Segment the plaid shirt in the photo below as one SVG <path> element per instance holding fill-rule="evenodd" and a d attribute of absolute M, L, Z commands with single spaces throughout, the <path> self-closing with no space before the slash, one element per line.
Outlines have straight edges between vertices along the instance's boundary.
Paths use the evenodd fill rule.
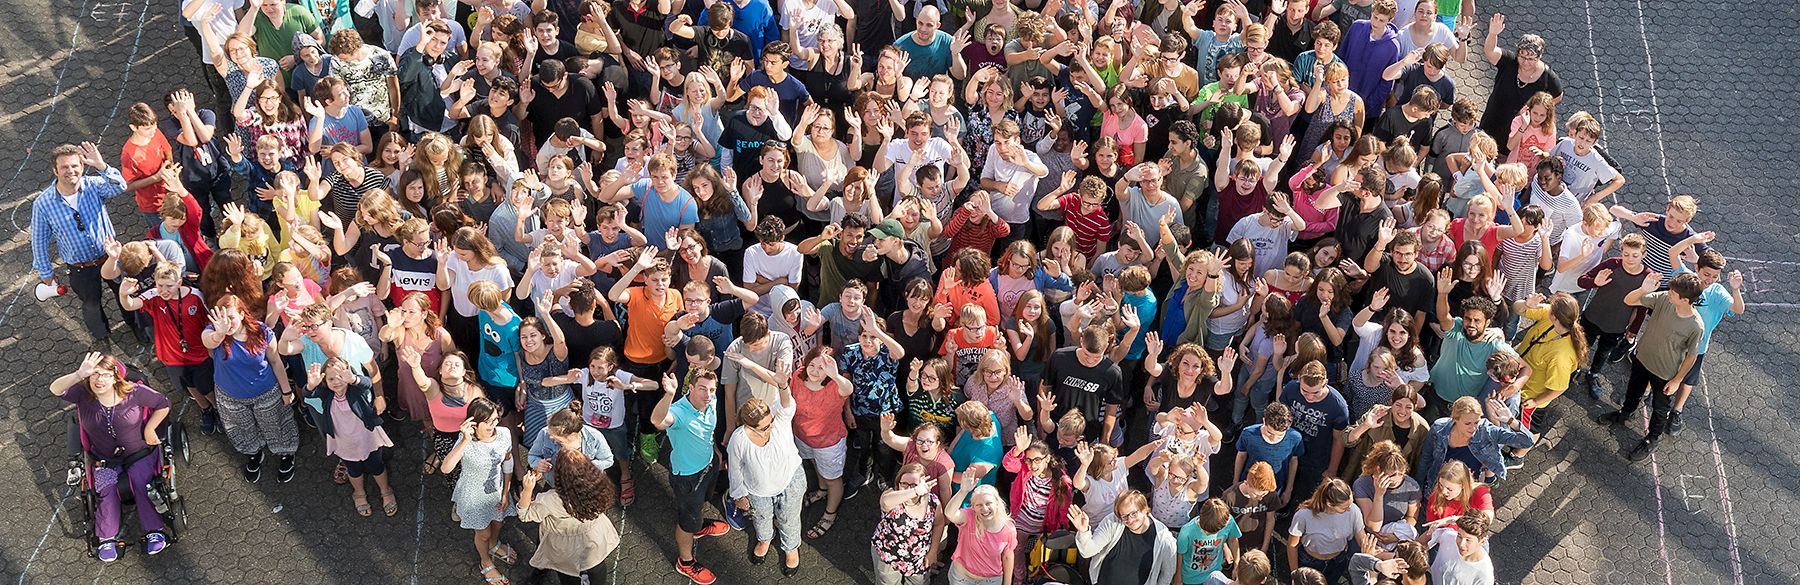
<path fill-rule="evenodd" d="M 41 278 L 52 278 L 54 267 L 49 246 L 54 243 L 61 259 L 66 263 L 89 262 L 100 258 L 105 254 L 101 243 L 115 235 L 115 229 L 105 208 L 107 201 L 124 193 L 126 184 L 119 170 L 109 166 L 98 176 L 89 175 L 81 178 L 76 208 L 71 208 L 54 184 L 42 190 L 33 205 L 31 229 L 33 265 Z"/>

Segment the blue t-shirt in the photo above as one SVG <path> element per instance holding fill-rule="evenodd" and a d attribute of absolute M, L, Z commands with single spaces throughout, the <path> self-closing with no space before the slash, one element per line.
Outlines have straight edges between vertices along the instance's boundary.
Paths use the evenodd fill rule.
<path fill-rule="evenodd" d="M 1724 283 L 1715 282 L 1704 289 L 1694 304 L 1694 308 L 1703 321 L 1703 330 L 1701 339 L 1696 353 L 1703 356 L 1708 350 L 1711 336 L 1725 317 L 1738 315 L 1730 310 L 1734 300 L 1728 287 Z M 1677 275 L 1692 271 L 1684 266 L 1675 271 Z"/>
<path fill-rule="evenodd" d="M 1246 456 L 1244 471 L 1236 480 L 1242 481 L 1250 466 L 1259 461 L 1268 463 L 1272 468 L 1277 484 L 1278 491 L 1284 487 L 1286 476 L 1285 466 L 1290 457 L 1304 457 L 1305 449 L 1303 439 L 1299 433 L 1290 428 L 1278 444 L 1270 444 L 1263 439 L 1261 432 L 1263 424 L 1256 424 L 1246 428 L 1239 435 L 1235 448 Z"/>
<path fill-rule="evenodd" d="M 975 463 L 990 463 L 992 467 L 982 480 L 983 485 L 993 485 L 996 480 L 1004 450 L 1000 431 L 1001 427 L 996 415 L 989 413 L 995 432 L 986 439 L 975 439 L 967 430 L 961 431 L 961 440 L 955 441 L 950 454 L 953 461 L 955 470 L 959 473 Z"/>
<path fill-rule="evenodd" d="M 911 60 L 902 73 L 907 76 L 917 78 L 949 73 L 952 61 L 951 48 L 953 40 L 951 35 L 939 29 L 929 44 L 921 45 L 917 43 L 912 33 L 908 33 L 895 40 L 893 45 L 904 51 Z"/>
<path fill-rule="evenodd" d="M 780 112 L 786 121 L 798 121 L 801 112 L 800 107 L 810 96 L 809 89 L 795 76 L 790 74 L 780 83 L 773 82 L 765 72 L 758 69 L 739 81 L 740 89 L 746 92 L 755 87 L 768 87 L 776 93 L 780 106 Z"/>
<path fill-rule="evenodd" d="M 515 314 L 505 323 L 495 323 L 486 311 L 480 311 L 477 316 L 481 346 L 477 369 L 482 381 L 500 387 L 516 387 L 519 382 L 519 375 L 517 355 L 520 350 L 519 340 L 520 318 Z"/>
<path fill-rule="evenodd" d="M 1292 413 L 1293 423 L 1291 430 L 1299 432 L 1305 442 L 1305 453 L 1299 461 L 1302 470 L 1321 470 L 1329 464 L 1335 433 L 1344 431 L 1350 422 L 1348 404 L 1336 389 L 1328 388 L 1327 395 L 1316 403 L 1308 403 L 1302 395 L 1299 380 L 1288 381 L 1281 394 L 1280 402 L 1288 407 Z"/>
<path fill-rule="evenodd" d="M 1211 572 L 1220 570 L 1223 564 L 1228 540 L 1234 538 L 1241 538 L 1242 534 L 1234 519 L 1228 518 L 1227 523 L 1218 533 L 1207 533 L 1199 526 L 1198 519 L 1186 523 L 1180 528 L 1176 549 L 1180 557 L 1180 568 L 1183 583 L 1203 583 Z"/>
<path fill-rule="evenodd" d="M 210 350 L 214 365 L 216 388 L 232 398 L 246 400 L 260 396 L 277 386 L 277 379 L 271 363 L 267 360 L 264 351 L 253 352 L 246 348 L 244 343 L 228 336 L 221 345 Z M 264 347 L 274 343 L 275 337 L 273 329 L 264 328 Z M 215 328 L 208 325 L 205 330 L 211 331 Z"/>
<path fill-rule="evenodd" d="M 361 132 L 369 129 L 368 121 L 365 113 L 361 106 L 353 104 L 346 109 L 342 117 L 333 117 L 328 112 L 323 115 L 313 119 L 308 131 L 323 124 L 324 129 L 321 143 L 321 147 L 330 146 L 339 143 L 359 144 Z"/>
<path fill-rule="evenodd" d="M 673 401 L 670 411 L 676 422 L 665 431 L 672 445 L 670 464 L 671 472 L 676 475 L 692 475 L 701 472 L 713 461 L 713 439 L 717 421 L 716 414 L 718 399 L 709 400 L 704 410 L 696 409 L 686 397 Z"/>
<path fill-rule="evenodd" d="M 693 225 L 699 221 L 696 202 L 685 188 L 677 187 L 678 194 L 673 201 L 665 202 L 651 185 L 650 179 L 640 179 L 631 186 L 632 196 L 642 211 L 643 233 L 654 238 L 660 238 L 669 228 Z"/>

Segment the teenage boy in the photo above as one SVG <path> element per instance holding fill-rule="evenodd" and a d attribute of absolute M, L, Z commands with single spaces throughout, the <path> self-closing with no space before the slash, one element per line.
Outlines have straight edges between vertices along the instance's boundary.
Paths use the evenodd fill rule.
<path fill-rule="evenodd" d="M 1368 19 L 1355 21 L 1345 32 L 1343 42 L 1338 52 L 1350 69 L 1350 88 L 1362 98 L 1370 118 L 1376 118 L 1384 108 L 1394 83 L 1384 78 L 1383 73 L 1400 59 L 1399 30 L 1392 23 L 1398 8 L 1394 0 L 1376 0 Z"/>
<path fill-rule="evenodd" d="M 1276 489 L 1280 493 L 1277 508 L 1284 508 L 1291 501 L 1300 457 L 1305 454 L 1305 442 L 1301 434 L 1292 428 L 1293 416 L 1288 407 L 1280 402 L 1268 404 L 1263 413 L 1260 424 L 1251 425 L 1239 433 L 1235 446 L 1237 452 L 1232 482 L 1243 481 L 1251 464 L 1259 462 L 1268 463 L 1278 483 Z"/>
<path fill-rule="evenodd" d="M 1057 349 L 1049 358 L 1042 384 L 1043 391 L 1054 397 L 1054 403 L 1061 406 L 1057 412 L 1047 413 L 1046 421 L 1060 418 L 1064 412 L 1075 411 L 1080 413 L 1085 423 L 1084 439 L 1092 443 L 1104 436 L 1110 439 L 1120 407 L 1127 399 L 1120 368 L 1105 352 L 1115 343 L 1112 331 L 1101 323 L 1091 323 L 1081 329 L 1076 346 Z M 1104 417 L 1105 427 L 1099 424 Z"/>
<path fill-rule="evenodd" d="M 1644 261 L 1656 272 L 1666 277 L 1674 275 L 1675 265 L 1670 262 L 1669 253 L 1673 247 L 1695 234 L 1691 224 L 1698 211 L 1697 201 L 1689 195 L 1677 195 L 1668 201 L 1662 214 L 1650 212 L 1634 212 L 1621 205 L 1611 206 L 1610 211 L 1614 217 L 1637 225 L 1645 237 L 1646 250 Z M 1697 241 L 1684 251 L 1681 260 L 1691 262 L 1698 260 L 1698 254 L 1711 249 L 1707 241 Z"/>
<path fill-rule="evenodd" d="M 1297 460 L 1297 478 L 1294 493 L 1309 494 L 1327 477 L 1335 477 L 1343 455 L 1347 428 L 1351 421 L 1347 402 L 1337 390 L 1329 385 L 1324 363 L 1313 361 L 1302 366 L 1298 379 L 1288 381 L 1279 398 L 1279 403 L 1287 407 L 1293 418 L 1293 430 L 1298 432 L 1304 441 L 1303 453 Z"/>
<path fill-rule="evenodd" d="M 1642 403 L 1646 393 L 1650 393 L 1652 412 L 1647 436 L 1626 455 L 1633 462 L 1640 461 L 1648 456 L 1667 429 L 1675 399 L 1682 382 L 1698 361 L 1700 344 L 1705 332 L 1705 325 L 1694 303 L 1704 290 L 1699 275 L 1684 273 L 1671 280 L 1668 291 L 1654 292 L 1663 279 L 1658 276 L 1647 277 L 1639 288 L 1626 295 L 1623 301 L 1629 305 L 1643 307 L 1650 311 L 1639 334 L 1633 355 L 1630 379 L 1626 387 L 1626 399 L 1619 410 L 1597 417 L 1600 422 L 1622 426 Z"/>
<path fill-rule="evenodd" d="M 1711 336 L 1724 318 L 1742 315 L 1747 308 L 1743 291 L 1743 274 L 1733 270 L 1729 276 L 1728 284 L 1719 282 L 1726 265 L 1726 258 L 1716 250 L 1706 250 L 1700 254 L 1696 267 L 1703 289 L 1700 299 L 1695 305 L 1705 325 L 1694 365 L 1683 379 L 1681 389 L 1676 398 L 1669 425 L 1669 432 L 1678 432 L 1682 426 L 1681 413 L 1694 384 L 1698 384 Z M 1710 242 L 1713 238 L 1713 232 L 1704 232 L 1690 237 L 1670 250 L 1669 259 L 1676 268 L 1678 274 L 1691 272 L 1679 260 L 1688 248 L 1703 241 Z"/>
<path fill-rule="evenodd" d="M 698 538 L 723 535 L 731 530 L 724 522 L 705 518 L 704 507 L 717 476 L 714 434 L 717 427 L 717 402 L 712 398 L 718 383 L 718 374 L 702 369 L 694 374 L 686 396 L 679 400 L 675 399 L 679 386 L 675 372 L 662 376 L 662 394 L 652 413 L 652 419 L 657 429 L 666 431 L 671 443 L 670 482 L 676 505 L 676 523 L 675 538 L 678 555 L 675 571 L 698 585 L 711 585 L 716 579 L 714 573 L 694 558 L 694 541 Z"/>

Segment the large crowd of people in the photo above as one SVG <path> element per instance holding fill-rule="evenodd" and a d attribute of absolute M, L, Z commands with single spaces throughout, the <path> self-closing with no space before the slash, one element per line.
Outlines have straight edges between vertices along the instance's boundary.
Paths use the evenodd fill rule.
<path fill-rule="evenodd" d="M 621 540 L 611 518 L 642 495 L 669 497 L 675 571 L 701 585 L 716 581 L 694 540 L 747 530 L 753 564 L 775 552 L 785 577 L 802 573 L 804 541 L 869 541 L 869 572 L 882 584 L 1169 583 L 1494 583 L 1495 492 L 1557 416 L 1536 416 L 1569 391 L 1622 425 L 1649 399 L 1650 432 L 1626 454 L 1637 462 L 1675 431 L 1717 325 L 1745 310 L 1744 290 L 1685 194 L 1656 210 L 1630 210 L 1616 200 L 1627 178 L 1600 146 L 1603 122 L 1587 112 L 1558 113 L 1564 89 L 1545 59 L 1546 41 L 1465 0 L 982 1 L 966 0 L 183 0 L 181 16 L 207 83 L 129 106 L 116 166 L 91 142 L 50 150 L 55 177 L 32 204 L 33 265 L 45 284 L 74 291 L 94 352 L 50 390 L 75 405 L 103 469 L 99 559 L 120 557 L 119 474 L 140 486 L 149 466 L 120 464 L 149 446 L 180 393 L 194 401 L 198 430 L 225 435 L 248 482 L 294 479 L 301 433 L 317 432 L 351 498 L 343 513 L 396 515 L 392 473 L 438 475 L 455 487 L 449 501 L 426 503 L 473 533 L 472 581 L 508 583 L 506 565 L 524 562 L 570 583 L 599 578 Z M 115 310 L 161 365 L 165 394 L 124 378 L 109 320 Z M 1476 58 L 1492 67 L 1491 93 L 1459 88 L 1445 67 Z M 108 201 L 129 194 L 148 231 L 119 234 Z M 393 464 L 383 449 L 415 436 L 430 445 L 423 466 Z M 529 561 L 501 538 L 508 520 L 539 525 Z M 140 513 L 148 555 L 169 547 L 158 518 Z M 872 534 L 833 528 L 846 513 L 874 517 Z"/>

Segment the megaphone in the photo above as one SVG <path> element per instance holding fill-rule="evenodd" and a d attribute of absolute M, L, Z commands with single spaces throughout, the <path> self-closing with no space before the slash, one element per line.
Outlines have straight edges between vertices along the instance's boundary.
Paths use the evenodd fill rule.
<path fill-rule="evenodd" d="M 66 294 L 68 290 L 66 286 L 59 283 L 52 284 L 40 282 L 35 288 L 35 296 L 40 302 Z"/>

